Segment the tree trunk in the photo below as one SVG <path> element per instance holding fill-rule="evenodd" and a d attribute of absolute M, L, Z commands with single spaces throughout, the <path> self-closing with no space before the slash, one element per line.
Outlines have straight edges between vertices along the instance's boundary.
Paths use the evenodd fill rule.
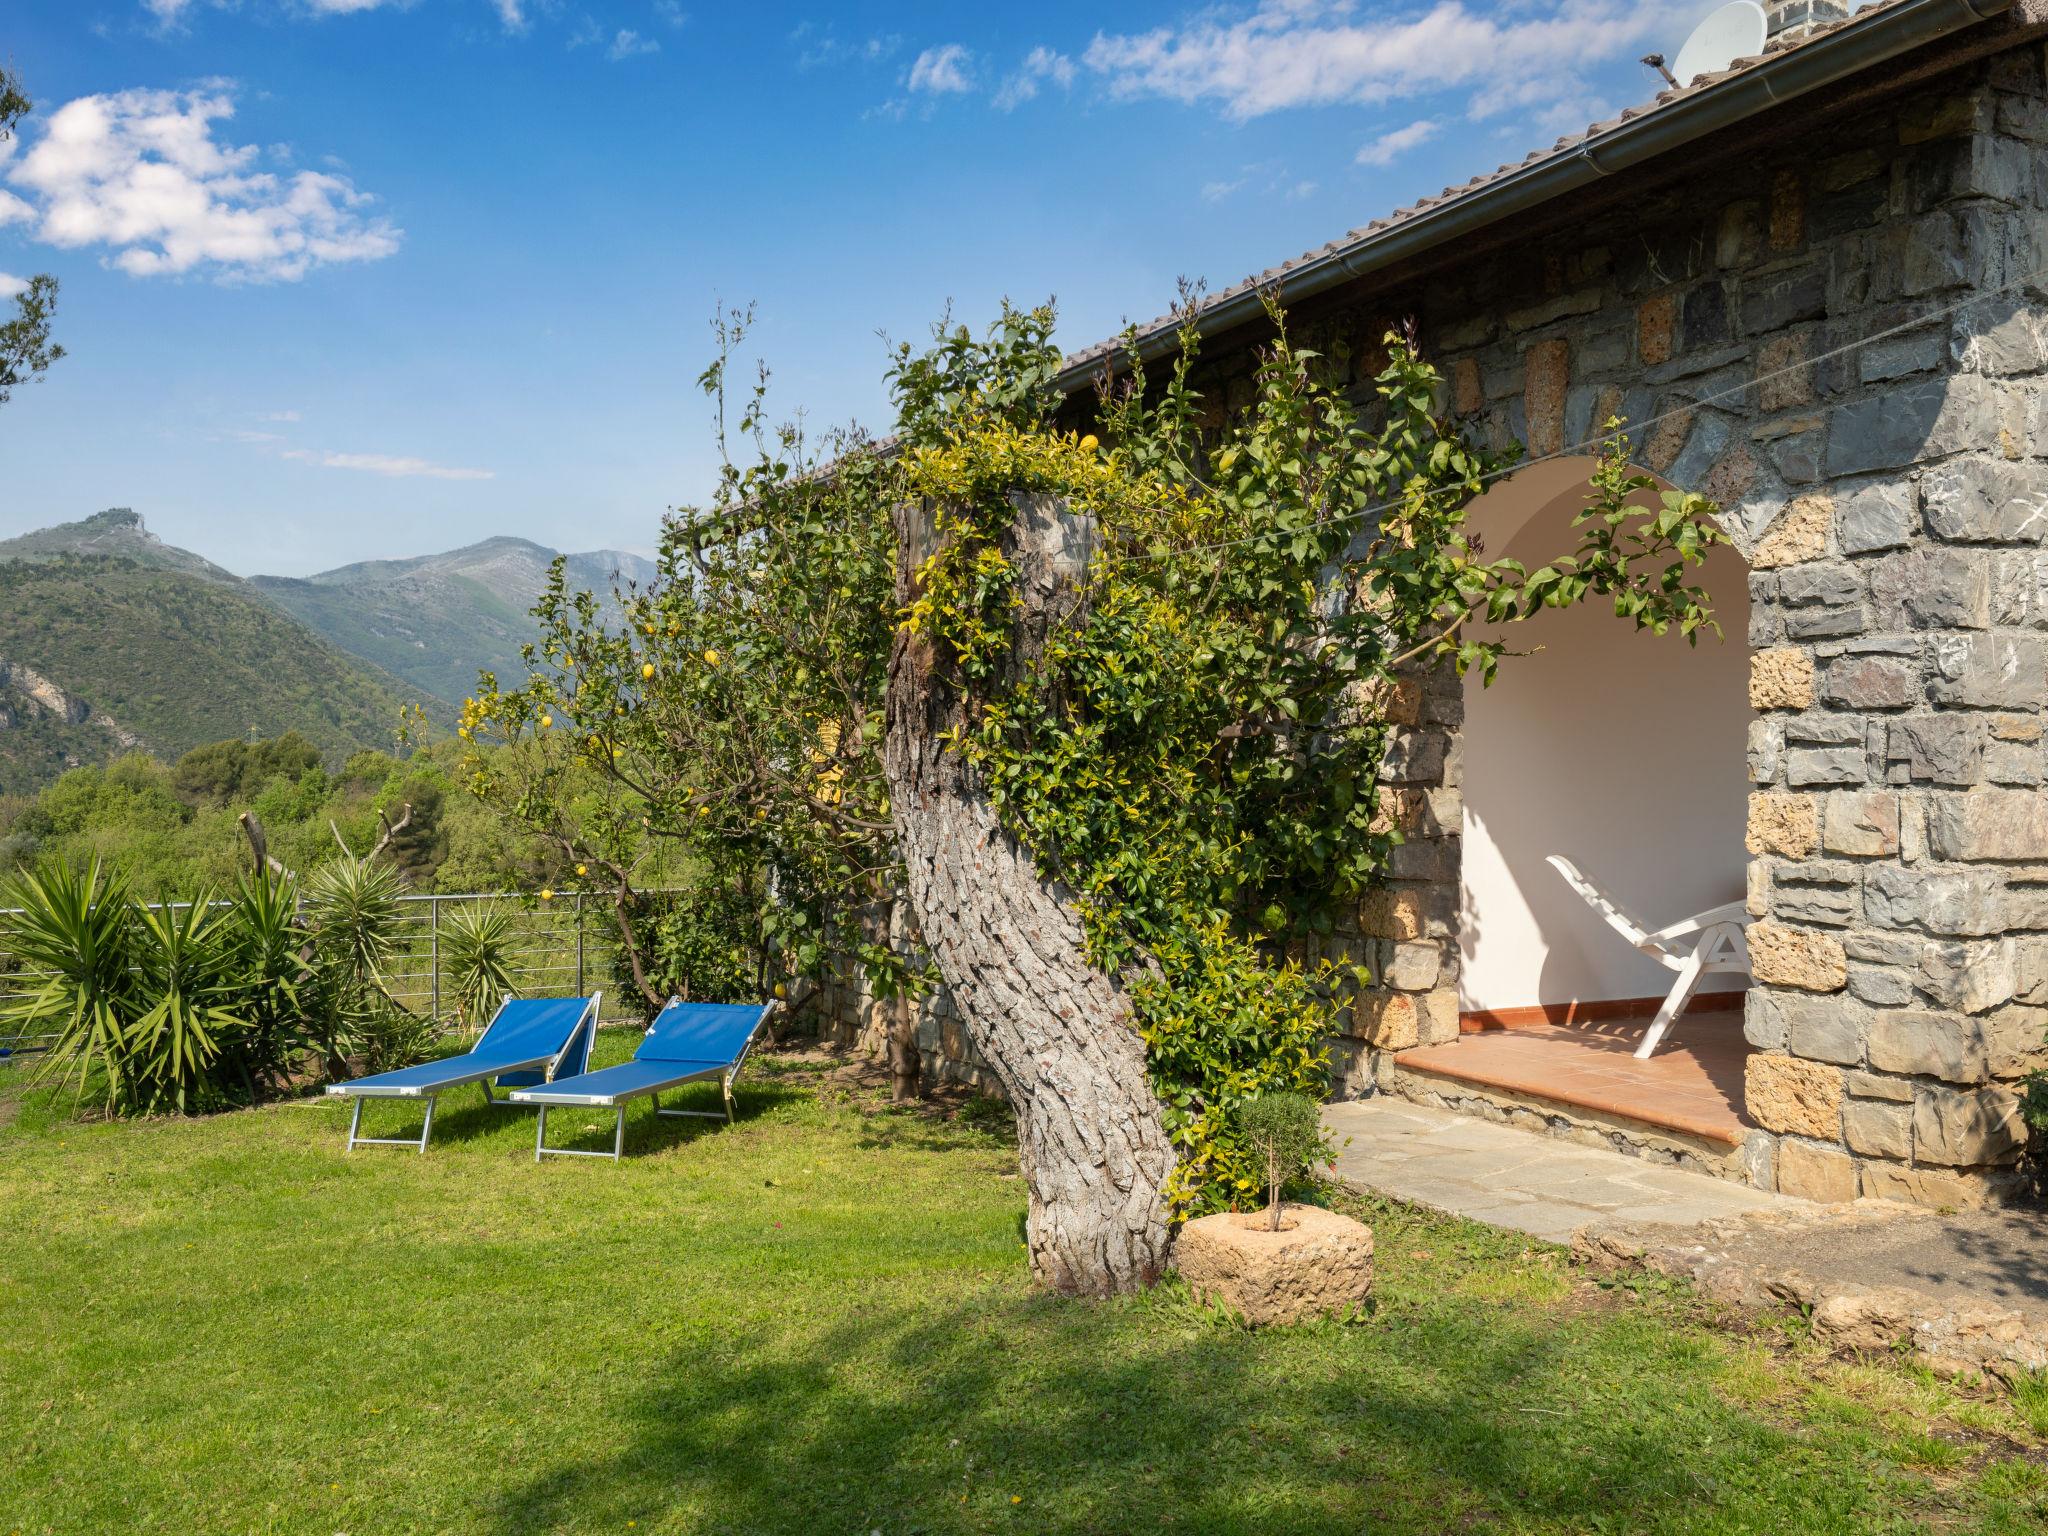
<path fill-rule="evenodd" d="M 888 1058 L 892 1079 L 892 1103 L 901 1104 L 914 1102 L 921 1097 L 921 1060 L 917 1039 L 917 1010 L 911 998 L 903 994 L 892 1001 L 888 1037 Z"/>
<path fill-rule="evenodd" d="M 926 943 L 961 1012 L 967 1035 L 999 1077 L 1018 1117 L 1022 1167 L 1028 1191 L 1027 1244 L 1035 1278 L 1061 1292 L 1104 1296 L 1150 1284 L 1168 1263 L 1170 1241 L 1163 1187 L 1175 1161 L 1122 984 L 1088 964 L 1080 918 L 1059 887 L 1040 878 L 1029 854 L 1003 829 L 962 758 L 940 739 L 963 720 L 963 703 L 928 635 L 897 634 L 888 683 L 885 760 L 908 891 Z M 1049 497 L 1017 497 L 1018 517 L 1004 548 L 1020 572 L 1016 651 L 1019 663 L 1035 655 L 1050 627 L 1077 599 L 1094 530 Z M 913 504 L 898 509 L 897 599 L 911 601 L 918 568 L 932 547 L 932 508 Z"/>

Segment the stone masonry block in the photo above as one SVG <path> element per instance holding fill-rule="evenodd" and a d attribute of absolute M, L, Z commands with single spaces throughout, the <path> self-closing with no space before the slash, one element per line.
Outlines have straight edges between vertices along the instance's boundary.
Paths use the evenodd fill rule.
<path fill-rule="evenodd" d="M 1896 854 L 1901 847 L 1898 796 L 1889 790 L 1834 791 L 1825 797 L 1821 820 L 1821 840 L 1828 853 L 1856 857 L 1882 857 Z"/>
<path fill-rule="evenodd" d="M 1920 701 L 1921 692 L 1918 662 L 1908 658 L 1874 655 L 1843 656 L 1828 669 L 1823 697 L 1831 704 L 1851 709 L 1885 710 L 1906 708 Z"/>
<path fill-rule="evenodd" d="M 1818 559 L 1827 554 L 1829 534 L 1834 520 L 1834 503 L 1826 494 L 1814 494 L 1795 498 L 1765 532 L 1749 558 L 1752 569 L 1770 569 Z"/>
<path fill-rule="evenodd" d="M 1812 656 L 1804 649 L 1785 647 L 1758 651 L 1752 655 L 1749 693 L 1751 708 L 1758 710 L 1801 710 L 1811 707 L 1815 698 L 1815 668 Z"/>
<path fill-rule="evenodd" d="M 1419 1015 L 1415 1000 L 1411 995 L 1373 990 L 1360 995 L 1353 1006 L 1354 1033 L 1380 1050 L 1399 1051 L 1415 1046 L 1419 1040 Z"/>
<path fill-rule="evenodd" d="M 1953 1166 L 1978 1166 L 2010 1160 L 2025 1139 L 2025 1129 L 2019 1115 L 2016 1096 L 2000 1088 L 1968 1089 L 1925 1087 L 1915 1097 L 1913 1125 L 1915 1156 L 1919 1162 Z"/>
<path fill-rule="evenodd" d="M 1850 746 L 1794 749 L 1787 752 L 1785 768 L 1787 784 L 1793 787 L 1860 784 L 1869 777 L 1868 761 L 1863 746 Z"/>
<path fill-rule="evenodd" d="M 1939 859 L 1967 861 L 2048 861 L 2048 790 L 1983 788 L 1958 795 L 1931 795 L 1928 807 L 1928 835 L 1931 851 Z"/>
<path fill-rule="evenodd" d="M 1843 1136 L 1852 1152 L 1903 1161 L 1911 1156 L 1913 1111 L 1910 1105 L 1851 1099 L 1843 1105 Z"/>
<path fill-rule="evenodd" d="M 1957 375 L 1895 389 L 1837 406 L 1831 414 L 1826 470 L 1832 478 L 1895 469 L 1961 452 L 1985 450 L 1997 444 L 1999 431 L 2018 427 L 2018 402 L 1978 375 Z M 1967 280 L 1967 272 L 1949 256 L 1943 256 L 1944 272 L 1954 284 Z M 1942 240 L 1956 239 L 1954 222 L 1944 216 L 1929 227 Z M 1908 286 L 1927 291 L 1939 284 L 1909 280 Z"/>
<path fill-rule="evenodd" d="M 2048 640 L 2033 634 L 1995 631 L 1937 636 L 1932 647 L 1934 674 L 1927 692 L 1934 703 L 1996 708 L 2037 707 L 2048 690 Z"/>
<path fill-rule="evenodd" d="M 1989 1040 L 1982 1020 L 1942 1012 L 1900 1009 L 1878 1011 L 1869 1016 L 1866 1027 L 1870 1065 L 1881 1071 L 1900 1075 L 1934 1077 L 1957 1083 L 1981 1083 L 1989 1076 Z"/>
<path fill-rule="evenodd" d="M 1853 1160 L 1837 1147 L 1817 1146 L 1809 1142 L 1787 1139 L 1779 1144 L 1777 1163 L 1777 1185 L 1781 1193 L 1824 1203 L 1836 1203 L 1854 1200 L 1857 1189 L 1857 1172 Z"/>
<path fill-rule="evenodd" d="M 1751 854 L 1774 854 L 1793 859 L 1803 859 L 1812 855 L 1819 847 L 1819 830 L 1815 799 L 1808 796 L 1777 793 L 1752 793 L 1749 798 L 1748 822 L 1745 845 Z"/>
<path fill-rule="evenodd" d="M 1893 720 L 1888 727 L 1888 759 L 1905 765 L 1909 780 L 1944 785 L 1967 786 L 1976 784 L 1982 776 L 1986 747 L 1987 722 L 1980 716 L 1955 711 Z"/>
<path fill-rule="evenodd" d="M 1840 1116 L 1843 1099 L 1843 1075 L 1838 1067 L 1785 1055 L 1758 1054 L 1748 1057 L 1745 1067 L 1745 1102 L 1750 1116 L 1767 1129 L 1833 1141 L 1840 1136 Z"/>
<path fill-rule="evenodd" d="M 1385 985 L 1403 992 L 1424 992 L 1435 986 L 1442 968 L 1442 954 L 1439 946 L 1431 942 L 1394 942 L 1380 979 Z"/>
<path fill-rule="evenodd" d="M 1839 546 L 1844 554 L 1862 554 L 1901 547 L 1908 543 L 1917 523 L 1913 488 L 1908 484 L 1885 482 L 1866 486 L 1841 503 L 1837 534 Z"/>
<path fill-rule="evenodd" d="M 1847 980 L 1846 958 L 1841 941 L 1831 936 L 1770 922 L 1752 923 L 1748 932 L 1753 976 L 1757 982 L 1829 994 L 1843 989 Z"/>
<path fill-rule="evenodd" d="M 2039 465 L 2015 464 L 1987 456 L 1973 455 L 1928 470 L 1922 483 L 1927 525 L 1938 538 L 1959 542 L 2039 542 L 2048 537 L 2048 471 Z"/>
<path fill-rule="evenodd" d="M 1929 943 L 1923 946 L 1919 963 L 1918 986 L 1940 1007 L 1973 1014 L 1986 1012 L 2014 999 L 2018 991 L 2017 942 L 2009 938 L 1993 942 Z"/>
<path fill-rule="evenodd" d="M 1865 1008 L 1840 998 L 1777 993 L 1777 1001 L 1786 1022 L 1786 1047 L 1795 1057 L 1847 1066 L 1860 1065 L 1864 1057 Z"/>
<path fill-rule="evenodd" d="M 1537 456 L 1558 452 L 1564 445 L 1564 410 L 1569 376 L 1570 354 L 1569 343 L 1561 338 L 1550 338 L 1536 343 L 1529 348 L 1525 358 L 1524 401 L 1527 418 L 1527 440 L 1530 453 Z"/>

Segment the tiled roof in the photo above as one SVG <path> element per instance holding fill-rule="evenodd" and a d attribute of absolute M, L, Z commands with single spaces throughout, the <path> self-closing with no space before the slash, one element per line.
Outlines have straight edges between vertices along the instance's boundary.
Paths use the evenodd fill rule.
<path fill-rule="evenodd" d="M 1300 269 L 1339 254 L 1541 163 L 1575 154 L 1630 123 L 1716 89 L 1780 55 L 1808 47 L 1848 27 L 1863 25 L 1879 13 L 1899 8 L 1908 0 L 1880 0 L 1847 17 L 1817 26 L 1796 39 L 1782 35 L 1770 40 L 1763 54 L 1736 59 L 1725 71 L 1697 76 L 1691 81 L 1662 91 L 1649 102 L 1623 110 L 1618 116 L 1591 124 L 1581 133 L 1561 137 L 1550 147 L 1533 151 L 1517 163 L 1509 163 L 1354 229 L 1340 237 L 1210 295 L 1197 307 L 1196 316 L 1279 283 Z M 1118 334 L 1067 357 L 1063 371 L 1069 373 L 1092 365 L 1124 348 L 1124 338 Z M 1136 327 L 1140 340 L 1171 331 L 1179 321 L 1169 313 Z"/>

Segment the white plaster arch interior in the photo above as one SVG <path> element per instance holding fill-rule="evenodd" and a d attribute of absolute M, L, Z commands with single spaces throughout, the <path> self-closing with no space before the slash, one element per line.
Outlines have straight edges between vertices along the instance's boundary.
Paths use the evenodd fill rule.
<path fill-rule="evenodd" d="M 1724 634 L 1689 647 L 1679 635 L 1639 632 L 1597 600 L 1512 626 L 1511 647 L 1531 654 L 1506 657 L 1491 689 L 1468 676 L 1460 761 L 1463 802 L 1462 885 L 1460 894 L 1461 1012 L 1527 1023 L 1534 1008 L 1663 997 L 1671 975 L 1621 941 L 1543 861 L 1562 853 L 1639 917 L 1656 927 L 1742 896 L 1744 890 L 1749 658 L 1747 566 L 1732 546 L 1717 546 L 1691 579 L 1708 590 Z M 1513 557 L 1532 567 L 1577 547 L 1572 517 L 1584 507 L 1596 460 L 1582 457 L 1541 462 L 1504 479 L 1474 501 L 1467 515 L 1489 558 Z"/>

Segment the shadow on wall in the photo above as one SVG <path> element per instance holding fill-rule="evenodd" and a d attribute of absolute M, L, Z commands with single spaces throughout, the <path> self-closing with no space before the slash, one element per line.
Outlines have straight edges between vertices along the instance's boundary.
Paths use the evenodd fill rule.
<path fill-rule="evenodd" d="M 1638 632 L 1600 603 L 1539 615 L 1509 636 L 1527 654 L 1503 660 L 1494 688 L 1468 678 L 1462 759 L 1464 824 L 1461 907 L 1462 1009 L 1469 1011 L 1582 1001 L 1662 997 L 1671 974 L 1631 949 L 1572 892 L 1544 860 L 1561 853 L 1652 929 L 1744 895 L 1749 597 L 1745 562 L 1724 545 L 1691 578 L 1708 591 L 1724 633 L 1689 646 L 1679 636 Z M 1503 482 L 1473 504 L 1471 519 L 1491 558 L 1512 557 L 1533 567 L 1577 545 L 1571 519 L 1583 506 L 1594 459 L 1540 464 Z"/>

